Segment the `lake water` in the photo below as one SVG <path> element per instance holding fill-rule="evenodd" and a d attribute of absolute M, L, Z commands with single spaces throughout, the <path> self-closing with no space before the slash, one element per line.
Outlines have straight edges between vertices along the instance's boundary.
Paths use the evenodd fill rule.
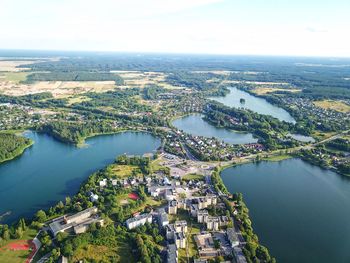
<path fill-rule="evenodd" d="M 177 119 L 172 123 L 176 128 L 182 130 L 187 133 L 197 136 L 202 136 L 210 138 L 215 137 L 227 143 L 234 144 L 240 144 L 253 143 L 257 142 L 257 139 L 253 137 L 252 133 L 246 133 L 231 131 L 227 129 L 223 128 L 218 128 L 203 120 L 201 114 L 192 114 L 187 116 Z"/>
<path fill-rule="evenodd" d="M 59 142 L 49 136 L 32 132 L 27 132 L 25 136 L 34 140 L 34 145 L 26 150 L 23 155 L 13 160 L 4 163 L 0 165 L 0 216 L 6 212 L 11 211 L 11 215 L 4 217 L 0 223 L 6 223 L 11 222 L 23 216 L 32 216 L 34 212 L 40 209 L 46 209 L 60 200 L 62 200 L 67 196 L 75 194 L 78 190 L 82 182 L 93 172 L 102 168 L 113 161 L 117 155 L 125 154 L 134 154 L 141 155 L 145 153 L 152 152 L 158 148 L 160 144 L 159 140 L 151 135 L 146 133 L 128 132 L 111 135 L 99 136 L 87 139 L 87 146 L 82 148 L 77 147 Z"/>
<path fill-rule="evenodd" d="M 222 173 L 222 178 L 225 184 L 231 192 L 242 192 L 245 201 L 249 209 L 254 229 L 262 243 L 268 247 L 272 255 L 276 257 L 277 262 L 288 263 L 327 263 L 331 262 L 346 263 L 350 262 L 350 179 L 309 164 L 299 159 L 290 159 L 279 162 L 264 162 L 257 164 L 248 164 L 226 169 Z"/>
<path fill-rule="evenodd" d="M 251 95 L 246 92 L 230 86 L 230 93 L 223 97 L 210 97 L 210 99 L 220 102 L 227 106 L 232 107 L 239 108 L 243 108 L 251 110 L 260 114 L 269 115 L 274 117 L 282 121 L 290 122 L 291 123 L 295 123 L 295 119 L 285 110 L 279 107 L 273 105 L 264 99 Z M 245 103 L 241 103 L 240 100 L 241 98 L 245 100 Z"/>
<path fill-rule="evenodd" d="M 314 138 L 310 136 L 306 136 L 299 134 L 289 134 L 290 137 L 301 142 L 315 142 L 315 139 Z"/>

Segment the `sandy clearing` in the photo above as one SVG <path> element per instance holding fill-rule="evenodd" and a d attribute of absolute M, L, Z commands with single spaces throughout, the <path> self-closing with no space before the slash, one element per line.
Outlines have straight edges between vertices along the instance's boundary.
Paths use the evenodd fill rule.
<path fill-rule="evenodd" d="M 0 93 L 7 95 L 14 96 L 20 96 L 24 95 L 40 93 L 45 92 L 51 92 L 55 98 L 63 98 L 71 96 L 88 92 L 104 92 L 116 89 L 114 81 L 83 81 L 79 82 L 67 81 L 43 81 L 37 82 L 33 84 L 20 84 L 10 81 L 0 81 Z"/>

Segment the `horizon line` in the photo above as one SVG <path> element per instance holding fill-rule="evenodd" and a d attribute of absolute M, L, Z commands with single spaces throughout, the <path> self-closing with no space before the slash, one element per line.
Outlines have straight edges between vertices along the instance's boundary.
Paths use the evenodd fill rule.
<path fill-rule="evenodd" d="M 172 55 L 205 56 L 231 56 L 240 57 L 238 56 L 245 57 L 273 57 L 296 58 L 307 58 L 340 59 L 350 59 L 350 56 L 334 56 L 324 55 L 326 56 L 318 55 L 297 55 L 275 54 L 256 54 L 252 53 L 248 54 L 228 53 L 210 53 L 182 52 L 171 52 L 159 51 L 161 52 L 153 51 L 133 51 L 111 50 L 88 50 L 66 49 L 18 49 L 4 48 L 0 48 L 0 52 L 4 51 L 21 52 L 56 52 L 79 53 L 108 53 L 131 54 L 149 54 L 168 55 Z"/>

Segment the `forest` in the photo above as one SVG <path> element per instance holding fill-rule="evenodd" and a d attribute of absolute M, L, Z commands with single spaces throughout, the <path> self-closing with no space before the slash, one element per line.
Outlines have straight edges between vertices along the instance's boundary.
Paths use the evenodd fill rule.
<path fill-rule="evenodd" d="M 0 163 L 14 158 L 20 155 L 24 150 L 26 148 L 32 144 L 33 143 L 30 139 L 18 136 L 17 136 L 13 134 L 0 133 Z"/>
<path fill-rule="evenodd" d="M 67 143 L 78 144 L 84 141 L 85 138 L 94 134 L 105 133 L 116 131 L 111 125 L 112 124 L 103 121 L 97 122 L 76 123 L 72 123 L 60 121 L 54 122 L 45 124 L 37 127 L 37 131 L 46 133 L 59 140 Z"/>
<path fill-rule="evenodd" d="M 94 72 L 82 71 L 76 72 L 78 71 L 70 72 L 71 71 L 66 72 L 64 71 L 60 72 L 54 71 L 56 72 L 44 73 L 33 73 L 27 76 L 26 83 L 32 83 L 36 81 L 115 81 L 115 84 L 119 85 L 123 85 L 124 83 L 123 79 L 118 75 L 107 72 Z"/>

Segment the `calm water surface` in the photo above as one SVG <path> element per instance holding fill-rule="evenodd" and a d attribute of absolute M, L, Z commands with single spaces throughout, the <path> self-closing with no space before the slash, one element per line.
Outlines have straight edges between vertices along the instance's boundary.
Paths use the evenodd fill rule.
<path fill-rule="evenodd" d="M 271 254 L 277 258 L 277 262 L 288 263 L 327 263 L 331 262 L 342 263 L 350 263 L 350 180 L 333 172 L 311 165 L 299 159 L 292 159 L 279 162 L 264 162 L 257 164 L 248 164 L 226 169 L 222 173 L 222 177 L 225 184 L 231 192 L 242 192 L 246 203 L 249 209 L 254 228 L 262 244 L 266 245 L 270 250 Z"/>
<path fill-rule="evenodd" d="M 263 98 L 259 98 L 250 94 L 246 92 L 230 86 L 230 93 L 223 97 L 212 97 L 210 98 L 223 104 L 230 107 L 241 108 L 245 108 L 251 110 L 260 114 L 269 115 L 274 117 L 282 121 L 290 122 L 291 123 L 295 123 L 295 119 L 285 110 L 279 107 L 273 105 L 264 99 Z M 245 103 L 241 103 L 240 100 L 241 98 L 245 99 Z"/>
<path fill-rule="evenodd" d="M 34 145 L 26 150 L 23 155 L 13 160 L 0 165 L 0 216 L 6 212 L 11 211 L 11 215 L 4 217 L 1 223 L 10 222 L 17 219 L 21 216 L 32 216 L 34 212 L 40 209 L 45 209 L 68 196 L 75 194 L 78 190 L 82 182 L 93 172 L 102 168 L 113 161 L 117 155 L 124 154 L 142 154 L 153 151 L 160 146 L 160 141 L 151 135 L 144 133 L 128 132 L 111 135 L 99 136 L 88 139 L 86 147 L 80 148 L 59 142 L 46 135 L 30 132 L 24 134 L 35 141 Z"/>
<path fill-rule="evenodd" d="M 185 132 L 196 136 L 215 137 L 227 143 L 234 144 L 240 144 L 253 143 L 257 142 L 257 138 L 253 138 L 253 135 L 249 133 L 244 133 L 231 131 L 224 128 L 218 128 L 203 120 L 201 114 L 193 114 L 177 119 L 172 123 L 175 127 Z"/>

